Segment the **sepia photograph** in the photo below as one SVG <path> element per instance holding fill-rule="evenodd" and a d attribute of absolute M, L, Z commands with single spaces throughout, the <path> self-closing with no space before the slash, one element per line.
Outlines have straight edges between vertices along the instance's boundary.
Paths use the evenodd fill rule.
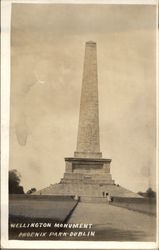
<path fill-rule="evenodd" d="M 25 3 L 24 1 L 11 3 L 10 30 L 10 81 L 9 104 L 9 148 L 7 178 L 8 186 L 7 190 L 8 204 L 8 241 L 15 243 L 20 242 L 56 241 L 74 242 L 79 244 L 83 242 L 112 242 L 153 243 L 157 242 L 157 150 L 156 140 L 157 134 L 157 100 L 157 36 L 156 25 L 157 19 L 156 4 L 150 4 L 58 3 Z"/>

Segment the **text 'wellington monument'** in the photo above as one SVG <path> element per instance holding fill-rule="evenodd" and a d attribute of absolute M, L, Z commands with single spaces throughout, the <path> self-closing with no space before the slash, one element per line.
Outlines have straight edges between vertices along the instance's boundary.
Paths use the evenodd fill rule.
<path fill-rule="evenodd" d="M 99 121 L 99 117 L 98 90 L 97 63 L 96 47 L 96 43 L 91 41 L 86 43 L 85 52 L 82 87 L 81 93 L 80 108 L 78 131 L 77 142 L 77 147 L 74 153 L 74 157 L 69 157 L 65 158 L 66 166 L 64 176 L 58 184 L 51 185 L 43 190 L 36 192 L 40 194 L 73 195 L 95 197 L 102 197 L 106 195 L 117 196 L 121 196 L 136 197 L 136 194 L 118 185 L 116 185 L 112 179 L 110 172 L 110 167 L 111 159 L 102 158 L 102 154 L 100 151 Z"/>

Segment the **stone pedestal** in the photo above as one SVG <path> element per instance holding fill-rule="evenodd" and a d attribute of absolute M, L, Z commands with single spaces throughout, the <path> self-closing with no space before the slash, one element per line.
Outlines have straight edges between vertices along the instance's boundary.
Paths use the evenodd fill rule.
<path fill-rule="evenodd" d="M 101 185 L 108 184 L 114 184 L 114 182 L 112 179 L 110 172 L 110 166 L 111 160 L 109 159 L 103 159 L 97 158 L 99 159 L 91 158 L 72 158 L 68 157 L 70 158 L 65 158 L 66 165 L 66 169 L 64 175 L 64 177 L 62 178 L 60 183 L 65 183 L 63 184 L 72 183 L 91 184 L 97 184 Z"/>

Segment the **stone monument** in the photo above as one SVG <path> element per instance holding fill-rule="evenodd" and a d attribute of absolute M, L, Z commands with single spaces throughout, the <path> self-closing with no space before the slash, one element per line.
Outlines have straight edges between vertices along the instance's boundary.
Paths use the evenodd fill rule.
<path fill-rule="evenodd" d="M 116 185 L 110 173 L 110 167 L 111 159 L 102 158 L 102 152 L 100 152 L 99 120 L 98 89 L 97 62 L 96 47 L 96 42 L 90 41 L 86 42 L 85 51 L 84 65 L 83 70 L 83 77 L 81 94 L 80 107 L 79 121 L 76 151 L 74 153 L 74 157 L 69 157 L 65 158 L 66 169 L 65 170 L 64 176 L 58 184 L 54 184 L 40 191 L 36 192 L 36 194 L 65 195 L 72 195 L 94 197 L 104 197 L 108 195 L 115 196 L 133 197 L 137 197 L 138 195 L 118 185 Z"/>
<path fill-rule="evenodd" d="M 113 184 L 114 182 L 111 177 L 110 172 L 110 164 L 111 160 L 102 158 L 102 154 L 100 151 L 99 123 L 98 100 L 98 89 L 97 66 L 96 43 L 91 41 L 86 43 L 85 51 L 84 68 L 83 77 L 80 106 L 79 123 L 77 141 L 77 147 L 73 158 L 65 158 L 66 166 L 66 171 L 64 177 L 61 181 L 61 183 L 72 183 L 95 184 Z"/>

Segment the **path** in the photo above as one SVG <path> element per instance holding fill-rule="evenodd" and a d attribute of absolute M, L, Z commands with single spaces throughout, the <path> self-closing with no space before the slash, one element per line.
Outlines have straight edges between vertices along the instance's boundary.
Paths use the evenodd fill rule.
<path fill-rule="evenodd" d="M 89 240 L 100 240 L 121 241 L 155 241 L 155 217 L 145 214 L 129 210 L 125 208 L 118 207 L 112 206 L 108 204 L 86 203 L 81 202 L 77 206 L 68 223 L 84 223 L 93 224 L 92 228 L 91 230 L 96 232 L 94 237 Z"/>

